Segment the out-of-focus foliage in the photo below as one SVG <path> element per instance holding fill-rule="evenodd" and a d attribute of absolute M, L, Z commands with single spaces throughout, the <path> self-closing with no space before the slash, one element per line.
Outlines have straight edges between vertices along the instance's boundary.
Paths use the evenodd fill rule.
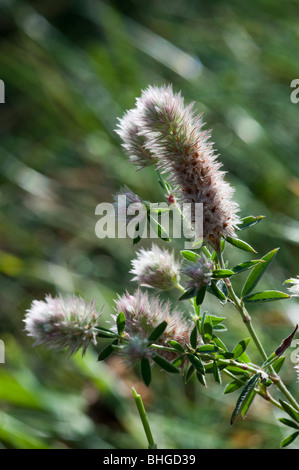
<path fill-rule="evenodd" d="M 299 106 L 290 102 L 290 82 L 299 76 L 297 2 L 182 1 L 67 1 L 45 2 L 4 0 L 1 4 L 0 78 L 5 82 L 6 103 L 1 105 L 0 206 L 0 338 L 5 341 L 6 363 L 0 365 L 0 447 L 25 448 L 122 448 L 145 447 L 145 440 L 132 398 L 130 386 L 134 385 L 144 398 L 155 439 L 160 448 L 276 448 L 285 430 L 273 423 L 272 410 L 261 400 L 256 400 L 246 421 L 229 428 L 229 418 L 236 396 L 222 396 L 222 389 L 211 385 L 207 391 L 192 382 L 184 386 L 179 377 L 161 378 L 163 373 L 157 369 L 149 392 L 141 383 L 138 370 L 132 371 L 115 359 L 107 364 L 96 363 L 96 352 L 91 351 L 83 360 L 78 354 L 74 359 L 32 348 L 32 341 L 24 335 L 22 319 L 33 298 L 43 299 L 45 293 L 77 293 L 104 305 L 107 318 L 113 307 L 113 299 L 127 288 L 133 289 L 128 271 L 135 249 L 129 240 L 99 240 L 95 234 L 95 206 L 102 201 L 111 202 L 119 187 L 126 184 L 143 198 L 157 202 L 163 197 L 151 168 L 138 172 L 129 163 L 114 132 L 117 117 L 134 105 L 134 100 L 148 84 L 173 83 L 175 91 L 182 90 L 187 101 L 195 101 L 198 112 L 203 112 L 231 183 L 236 187 L 236 199 L 242 207 L 242 215 L 266 215 L 267 219 L 246 233 L 246 240 L 258 249 L 260 256 L 279 245 L 281 249 L 264 283 L 280 288 L 284 280 L 299 273 L 299 192 L 298 135 Z M 271 353 L 289 332 L 291 321 L 298 321 L 298 305 L 293 301 L 262 308 L 254 307 L 251 312 Z M 225 342 L 233 346 L 245 329 L 228 305 L 220 313 L 218 303 L 215 313 L 226 316 L 230 331 Z M 296 394 L 296 377 L 288 357 L 289 364 L 281 374 Z M 227 247 L 227 256 L 236 254 Z"/>

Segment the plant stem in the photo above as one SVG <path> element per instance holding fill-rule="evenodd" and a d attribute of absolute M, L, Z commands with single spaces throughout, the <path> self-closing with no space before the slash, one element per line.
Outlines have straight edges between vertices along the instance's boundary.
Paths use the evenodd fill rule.
<path fill-rule="evenodd" d="M 250 315 L 248 313 L 242 301 L 238 297 L 235 293 L 231 283 L 229 279 L 225 279 L 226 284 L 229 292 L 230 298 L 238 312 L 239 312 L 247 329 L 257 348 L 264 362 L 266 361 L 268 357 L 258 336 L 252 324 Z M 271 365 L 269 366 L 270 371 L 277 376 L 277 381 L 275 384 L 281 392 L 293 406 L 297 410 L 299 410 L 299 405 L 296 400 L 289 391 L 279 376 L 275 372 L 275 371 Z M 218 253 L 218 258 L 220 266 L 224 269 L 225 267 L 222 255 L 222 253 Z"/>
<path fill-rule="evenodd" d="M 148 448 L 151 449 L 157 449 L 157 445 L 154 441 L 149 424 L 147 418 L 146 413 L 142 399 L 140 394 L 137 393 L 134 387 L 132 387 L 132 389 L 135 400 L 137 407 L 142 423 L 148 442 Z"/>

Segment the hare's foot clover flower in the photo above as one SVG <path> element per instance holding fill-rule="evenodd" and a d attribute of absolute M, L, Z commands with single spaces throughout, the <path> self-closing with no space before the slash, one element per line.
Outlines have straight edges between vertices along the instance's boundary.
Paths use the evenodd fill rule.
<path fill-rule="evenodd" d="M 94 300 L 89 303 L 78 297 L 69 297 L 65 299 L 61 297 L 54 297 L 47 295 L 44 301 L 34 300 L 25 317 L 25 329 L 29 335 L 35 338 L 35 345 L 42 345 L 51 350 L 59 351 L 67 349 L 70 356 L 74 354 L 82 347 L 82 355 L 84 355 L 88 346 L 91 341 L 96 344 L 97 329 L 99 322 L 101 311 L 96 313 Z"/>
<path fill-rule="evenodd" d="M 212 269 L 213 271 L 213 264 L 211 260 L 209 260 L 202 256 L 197 258 L 196 262 L 185 262 L 184 266 L 183 266 L 181 271 L 184 275 L 188 277 L 186 284 L 188 289 L 194 287 L 198 290 L 205 286 L 210 286 L 213 274 Z"/>
<path fill-rule="evenodd" d="M 180 264 L 175 260 L 174 253 L 166 249 L 162 249 L 153 243 L 151 250 L 141 249 L 137 254 L 137 258 L 132 261 L 132 265 L 133 267 L 130 272 L 135 275 L 131 281 L 137 281 L 139 285 L 162 290 L 168 290 L 176 287 L 179 280 L 179 276 Z"/>
<path fill-rule="evenodd" d="M 84 354 L 88 345 L 99 337 L 111 340 L 100 353 L 98 360 L 105 360 L 110 354 L 120 353 L 130 365 L 140 361 L 140 373 L 145 384 L 149 386 L 151 379 L 151 367 L 155 364 L 170 373 L 182 372 L 186 384 L 194 376 L 202 385 L 206 385 L 205 375 L 209 374 L 220 385 L 222 372 L 234 380 L 226 386 L 225 394 L 243 387 L 231 416 L 231 425 L 241 413 L 244 418 L 254 398 L 258 395 L 290 416 L 279 420 L 296 431 L 281 442 L 282 447 L 289 445 L 299 434 L 299 404 L 278 375 L 284 360 L 284 351 L 292 345 L 292 340 L 298 329 L 298 325 L 269 357 L 255 330 L 247 308 L 250 304 L 284 299 L 299 295 L 299 276 L 288 280 L 290 295 L 274 290 L 252 292 L 278 249 L 273 250 L 259 260 L 244 261 L 230 269 L 224 259 L 225 237 L 229 243 L 248 252 L 256 251 L 242 240 L 235 239 L 235 228 L 244 229 L 254 225 L 264 217 L 247 216 L 240 222 L 238 215 L 239 207 L 233 200 L 233 189 L 224 179 L 225 174 L 209 140 L 210 132 L 204 131 L 201 115 L 195 115 L 193 104 L 186 106 L 180 93 L 174 93 L 171 86 L 147 88 L 137 100 L 135 108 L 128 111 L 119 122 L 117 131 L 131 160 L 140 169 L 153 164 L 169 205 L 173 204 L 180 216 L 196 236 L 208 246 L 193 245 L 198 252 L 184 250 L 180 253 L 185 260 L 182 265 L 176 260 L 174 253 L 154 245 L 149 249 L 140 249 L 132 263 L 131 272 L 139 285 L 164 291 L 174 287 L 184 292 L 178 300 L 190 300 L 192 321 L 187 321 L 181 311 L 172 311 L 170 303 L 138 289 L 132 295 L 127 292 L 115 300 L 115 308 L 109 328 L 100 327 L 100 312 L 96 312 L 94 302 L 88 303 L 79 298 L 46 297 L 45 301 L 34 301 L 25 318 L 26 332 L 35 339 L 35 343 L 56 351 L 67 349 L 70 356 L 82 348 Z M 249 338 L 243 339 L 231 350 L 217 334 L 226 329 L 222 322 L 225 318 L 210 314 L 202 308 L 206 293 L 216 297 L 222 305 L 229 301 L 239 313 L 261 357 L 258 365 L 252 362 L 246 351 Z M 128 188 L 124 187 L 111 214 L 117 212 L 119 222 L 118 233 L 129 233 L 134 244 L 140 241 L 147 222 L 151 218 L 150 203 L 141 199 Z M 133 392 L 151 449 L 157 448 L 151 436 L 139 395 Z M 234 291 L 234 279 L 238 274 L 251 269 L 239 297 Z M 278 402 L 269 392 L 270 385 L 276 385 L 284 399 Z M 198 213 L 198 203 L 203 205 L 203 234 L 196 233 L 201 221 L 201 207 Z M 161 221 L 157 235 L 161 238 L 164 228 Z M 186 288 L 180 284 L 180 275 L 185 278 Z M 299 374 L 299 367 L 296 359 L 295 371 Z M 187 203 L 187 207 L 180 208 L 180 203 Z"/>
<path fill-rule="evenodd" d="M 150 150 L 145 147 L 146 140 L 144 136 L 140 135 L 139 121 L 139 117 L 136 109 L 133 109 L 126 112 L 122 119 L 119 119 L 118 127 L 116 131 L 123 141 L 122 145 L 126 152 L 129 154 L 131 162 L 137 165 L 141 169 L 147 166 L 154 165 L 157 161 L 157 157 L 154 156 Z"/>
<path fill-rule="evenodd" d="M 234 237 L 234 232 L 239 222 L 238 212 L 240 207 L 232 199 L 234 190 L 224 179 L 225 172 L 220 170 L 222 165 L 217 160 L 217 156 L 214 152 L 212 144 L 209 140 L 210 132 L 204 131 L 201 115 L 195 115 L 192 104 L 186 106 L 180 93 L 175 94 L 171 86 L 155 87 L 149 86 L 137 100 L 137 105 L 135 109 L 128 112 L 120 122 L 117 132 L 123 140 L 125 149 L 129 154 L 133 163 L 136 159 L 136 152 L 132 152 L 132 134 L 136 132 L 135 140 L 142 141 L 142 149 L 146 148 L 150 156 L 150 162 L 166 173 L 169 180 L 177 189 L 176 193 L 180 202 L 191 203 L 191 219 L 194 219 L 195 209 L 195 203 L 203 203 L 203 235 L 206 243 L 212 243 L 218 250 L 222 235 Z"/>
<path fill-rule="evenodd" d="M 167 326 L 164 332 L 157 341 L 157 344 L 165 347 L 169 346 L 169 341 L 173 340 L 181 344 L 183 348 L 189 342 L 191 330 L 194 325 L 189 324 L 183 317 L 182 313 L 178 312 L 171 312 L 169 302 L 164 303 L 156 296 L 149 296 L 147 292 L 143 292 L 138 288 L 132 296 L 128 292 L 116 300 L 116 314 L 123 312 L 126 318 L 125 335 L 133 342 L 134 348 L 130 346 L 125 349 L 126 353 L 132 353 L 131 361 L 135 361 L 143 357 L 147 357 L 149 353 L 147 341 L 141 341 L 148 338 L 154 329 L 163 321 L 167 321 Z M 175 357 L 171 352 L 167 351 L 159 350 L 159 354 L 170 360 Z M 138 356 L 135 352 L 138 351 Z"/>

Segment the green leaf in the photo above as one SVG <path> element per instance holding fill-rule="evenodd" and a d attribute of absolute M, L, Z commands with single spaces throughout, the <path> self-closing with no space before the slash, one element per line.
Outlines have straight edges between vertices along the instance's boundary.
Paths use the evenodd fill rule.
<path fill-rule="evenodd" d="M 201 250 L 202 248 L 203 253 L 210 259 L 211 259 L 211 255 L 212 256 L 210 252 L 206 246 L 202 245 Z"/>
<path fill-rule="evenodd" d="M 104 360 L 111 355 L 114 351 L 113 345 L 116 345 L 118 342 L 118 340 L 116 340 L 103 349 L 99 355 L 97 360 L 100 361 Z"/>
<path fill-rule="evenodd" d="M 232 270 L 235 274 L 238 274 L 250 269 L 251 269 L 257 265 L 265 262 L 262 260 L 250 260 L 252 261 L 247 261 L 233 267 Z"/>
<path fill-rule="evenodd" d="M 287 438 L 283 439 L 280 445 L 281 448 L 286 447 L 290 444 L 298 437 L 299 433 L 299 431 L 296 432 L 288 436 Z"/>
<path fill-rule="evenodd" d="M 169 207 L 163 208 L 158 208 L 152 207 L 151 209 L 152 213 L 157 213 L 155 214 L 161 215 L 163 213 L 170 211 L 170 208 Z"/>
<path fill-rule="evenodd" d="M 273 364 L 272 368 L 273 366 L 274 371 L 278 374 L 283 365 L 285 361 L 286 356 L 282 356 Z"/>
<path fill-rule="evenodd" d="M 242 410 L 242 417 L 245 418 L 250 407 L 256 395 L 255 389 L 254 391 L 253 389 L 247 400 Z"/>
<path fill-rule="evenodd" d="M 222 302 L 226 302 L 228 293 L 227 288 L 224 282 L 225 281 L 220 280 L 217 282 L 214 280 L 211 281 L 210 289 L 215 296 Z"/>
<path fill-rule="evenodd" d="M 246 403 L 255 387 L 258 382 L 260 376 L 259 372 L 251 377 L 245 385 L 238 399 L 234 410 L 232 414 L 231 420 L 231 424 L 233 424 L 239 415 L 246 404 Z"/>
<path fill-rule="evenodd" d="M 238 343 L 233 350 L 234 358 L 235 359 L 242 355 L 246 349 L 248 344 L 250 340 L 250 338 L 246 338 Z"/>
<path fill-rule="evenodd" d="M 288 413 L 290 417 L 296 421 L 297 422 L 299 422 L 299 412 L 293 408 L 290 404 L 280 399 L 279 400 L 282 406 L 286 413 Z"/>
<path fill-rule="evenodd" d="M 206 381 L 206 379 L 204 375 L 200 374 L 199 370 L 198 372 L 197 370 L 196 375 L 198 380 L 202 385 L 206 387 L 207 386 Z"/>
<path fill-rule="evenodd" d="M 149 387 L 151 380 L 151 369 L 149 360 L 146 358 L 142 358 L 141 361 L 141 374 L 143 381 L 147 387 L 148 385 Z"/>
<path fill-rule="evenodd" d="M 213 361 L 213 374 L 215 381 L 221 385 L 222 382 L 220 372 L 218 367 L 216 361 Z"/>
<path fill-rule="evenodd" d="M 198 324 L 198 330 L 202 337 L 204 334 L 204 325 L 207 313 L 208 312 L 204 312 L 201 318 L 200 319 L 200 327 L 199 325 L 199 321 Z"/>
<path fill-rule="evenodd" d="M 250 227 L 255 225 L 261 221 L 265 216 L 249 216 L 242 218 L 239 225 L 238 226 L 238 230 L 243 230 Z"/>
<path fill-rule="evenodd" d="M 264 262 L 260 264 L 259 264 L 253 268 L 246 281 L 243 287 L 242 292 L 242 297 L 249 294 L 254 288 L 257 284 L 269 266 L 272 260 L 275 256 L 278 250 L 278 248 L 276 248 L 268 253 L 263 257 L 260 259 Z"/>
<path fill-rule="evenodd" d="M 290 420 L 286 418 L 279 418 L 278 420 L 282 423 L 289 427 L 296 429 L 299 429 L 299 428 L 298 424 L 293 421 Z"/>
<path fill-rule="evenodd" d="M 182 250 L 181 253 L 184 258 L 190 261 L 195 262 L 198 260 L 199 256 L 198 254 L 192 251 L 188 250 Z"/>
<path fill-rule="evenodd" d="M 205 343 L 209 343 L 212 339 L 213 333 L 213 325 L 210 316 L 206 316 L 204 321 L 203 330 L 203 339 Z"/>
<path fill-rule="evenodd" d="M 226 351 L 222 353 L 217 356 L 219 358 L 230 359 L 234 358 L 234 354 L 235 353 Z"/>
<path fill-rule="evenodd" d="M 152 358 L 156 364 L 160 366 L 160 367 L 168 372 L 173 373 L 178 373 L 180 372 L 178 368 L 176 367 L 170 362 L 164 358 L 155 354 Z"/>
<path fill-rule="evenodd" d="M 227 351 L 227 348 L 221 339 L 214 335 L 213 335 L 212 339 L 213 341 L 219 348 L 225 350 L 223 351 Z"/>
<path fill-rule="evenodd" d="M 224 394 L 228 394 L 233 392 L 237 390 L 243 385 L 236 381 L 233 381 L 227 385 L 224 391 Z"/>
<path fill-rule="evenodd" d="M 148 338 L 148 341 L 151 343 L 155 342 L 155 341 L 161 337 L 165 330 L 167 326 L 167 322 L 165 321 L 163 321 L 154 329 Z"/>
<path fill-rule="evenodd" d="M 180 301 L 185 300 L 192 298 L 194 298 L 196 296 L 197 290 L 195 287 L 190 287 L 186 292 L 182 294 L 178 300 Z"/>
<path fill-rule="evenodd" d="M 196 303 L 197 305 L 201 305 L 203 302 L 205 296 L 206 290 L 206 286 L 202 286 L 197 293 L 196 298 Z"/>
<path fill-rule="evenodd" d="M 205 369 L 203 364 L 200 358 L 196 356 L 191 354 L 187 354 L 187 356 L 190 362 L 200 373 L 204 375 L 205 373 Z"/>
<path fill-rule="evenodd" d="M 174 340 L 170 340 L 169 343 L 174 349 L 180 353 L 184 353 L 184 349 L 181 344 Z"/>
<path fill-rule="evenodd" d="M 190 337 L 190 343 L 193 349 L 196 349 L 197 345 L 197 326 L 194 326 L 194 327 L 191 332 Z"/>
<path fill-rule="evenodd" d="M 179 367 L 185 358 L 185 355 L 182 355 L 176 358 L 171 362 L 175 367 Z"/>
<path fill-rule="evenodd" d="M 279 291 L 269 290 L 252 294 L 246 295 L 243 299 L 245 303 L 256 303 L 272 301 L 277 300 L 281 300 L 286 299 L 291 297 L 287 294 Z"/>
<path fill-rule="evenodd" d="M 250 372 L 248 371 L 243 370 L 241 371 L 238 367 L 234 366 L 227 366 L 226 368 L 228 371 L 233 373 L 234 375 L 239 376 L 243 378 L 247 381 L 250 377 Z"/>
<path fill-rule="evenodd" d="M 217 270 L 214 270 L 213 273 L 213 278 L 219 279 L 222 278 L 227 278 L 235 274 L 234 271 L 227 269 L 221 269 Z"/>
<path fill-rule="evenodd" d="M 196 351 L 200 353 L 208 353 L 206 354 L 217 352 L 219 351 L 219 348 L 215 345 L 211 344 L 207 344 L 205 345 L 199 346 Z"/>
<path fill-rule="evenodd" d="M 152 216 L 148 213 L 148 220 L 153 223 L 156 227 L 156 232 L 159 238 L 163 240 L 168 242 L 171 241 L 166 232 L 159 222 Z"/>
<path fill-rule="evenodd" d="M 213 329 L 216 331 L 227 331 L 227 327 L 226 329 L 225 325 L 222 325 L 221 324 L 213 326 Z"/>
<path fill-rule="evenodd" d="M 213 368 L 214 360 L 209 362 L 204 365 L 205 366 L 205 370 L 206 374 L 212 374 L 213 372 Z M 216 361 L 219 371 L 220 371 L 227 368 L 227 365 L 225 364 L 221 364 Z"/>
<path fill-rule="evenodd" d="M 256 250 L 247 243 L 242 240 L 235 238 L 230 237 L 226 237 L 226 241 L 227 241 L 232 245 L 244 251 L 256 253 Z"/>
<path fill-rule="evenodd" d="M 126 318 L 123 312 L 120 312 L 117 317 L 117 322 L 116 320 L 117 326 L 118 334 L 121 335 L 124 333 L 126 322 Z"/>
<path fill-rule="evenodd" d="M 115 332 L 109 330 L 101 327 L 101 328 L 97 330 L 97 337 L 102 338 L 114 338 L 115 336 Z"/>
<path fill-rule="evenodd" d="M 138 234 L 137 236 L 133 238 L 133 245 L 134 245 L 138 244 L 141 240 L 142 239 Z"/>
<path fill-rule="evenodd" d="M 191 364 L 187 371 L 185 375 L 185 379 L 184 380 L 185 384 L 187 384 L 189 382 L 195 371 L 196 370 L 194 366 Z"/>
<path fill-rule="evenodd" d="M 214 327 L 225 320 L 227 318 L 225 317 L 220 317 L 216 315 L 209 315 L 211 320 L 212 320 L 213 327 Z"/>
<path fill-rule="evenodd" d="M 239 356 L 238 361 L 244 363 L 250 363 L 251 361 L 249 357 L 246 353 L 245 351 L 244 353 L 243 353 Z"/>

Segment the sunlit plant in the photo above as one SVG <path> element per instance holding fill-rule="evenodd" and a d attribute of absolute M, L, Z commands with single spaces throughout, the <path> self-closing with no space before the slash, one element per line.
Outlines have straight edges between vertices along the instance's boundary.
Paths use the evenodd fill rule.
<path fill-rule="evenodd" d="M 256 287 L 277 253 L 277 248 L 257 259 L 245 260 L 234 266 L 224 257 L 226 243 L 243 252 L 255 254 L 255 249 L 240 238 L 239 233 L 262 221 L 263 216 L 239 217 L 239 206 L 233 199 L 234 190 L 225 179 L 225 174 L 209 140 L 210 134 L 204 130 L 201 115 L 196 115 L 192 104 L 186 106 L 180 93 L 175 94 L 171 87 L 148 87 L 137 100 L 135 108 L 129 111 L 119 120 L 117 131 L 132 162 L 140 169 L 153 165 L 169 205 L 174 205 L 183 218 L 180 206 L 183 202 L 191 203 L 190 226 L 195 226 L 195 212 L 193 206 L 197 203 L 203 203 L 203 237 L 201 245 L 196 244 L 193 250 L 182 250 L 179 254 L 153 244 L 151 249 L 140 249 L 132 263 L 131 272 L 138 287 L 133 293 L 127 292 L 115 299 L 115 306 L 109 324 L 102 322 L 93 302 L 88 303 L 77 297 L 64 299 L 47 296 L 45 301 L 34 301 L 25 318 L 26 331 L 39 344 L 54 350 L 67 350 L 71 355 L 82 348 L 83 355 L 90 342 L 96 343 L 97 338 L 107 338 L 112 341 L 100 353 L 98 360 L 104 360 L 112 354 L 118 354 L 130 364 L 140 363 L 140 372 L 145 385 L 150 386 L 152 367 L 157 366 L 168 373 L 181 375 L 186 383 L 194 377 L 205 388 L 207 375 L 218 384 L 222 384 L 222 375 L 228 376 L 230 381 L 224 390 L 224 395 L 240 390 L 236 404 L 231 414 L 231 425 L 240 416 L 245 417 L 257 395 L 286 414 L 279 420 L 293 431 L 281 443 L 282 448 L 288 445 L 299 435 L 299 405 L 278 374 L 285 361 L 285 351 L 290 345 L 299 325 L 280 344 L 275 351 L 266 351 L 253 325 L 248 309 L 252 304 L 283 300 L 299 295 L 299 278 L 287 280 L 289 294 L 275 289 L 261 291 Z M 207 295 L 215 296 L 220 306 L 228 302 L 237 310 L 248 332 L 248 337 L 240 340 L 232 350 L 218 336 L 224 328 L 224 318 L 208 312 L 203 307 Z M 150 449 L 156 447 L 140 396 L 133 390 Z M 181 293 L 175 307 L 159 299 L 159 291 L 166 291 L 177 289 Z M 235 293 L 234 278 L 247 270 L 249 274 L 240 292 Z M 260 355 L 260 362 L 254 364 L 246 351 L 250 340 Z M 163 227 L 159 226 L 158 235 L 170 242 Z M 189 308 L 189 317 L 183 314 L 182 304 L 187 300 Z M 142 202 L 136 194 L 132 201 Z M 132 194 L 127 187 L 122 194 Z M 137 243 L 141 240 L 137 236 L 132 242 Z M 125 216 L 122 223 L 130 223 Z"/>

